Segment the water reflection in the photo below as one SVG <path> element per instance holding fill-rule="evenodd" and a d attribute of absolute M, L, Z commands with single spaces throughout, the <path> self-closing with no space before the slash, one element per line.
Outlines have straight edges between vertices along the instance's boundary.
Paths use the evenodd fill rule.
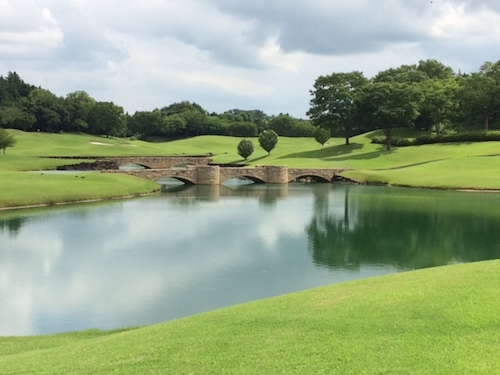
<path fill-rule="evenodd" d="M 498 195 L 347 186 L 293 184 L 289 185 L 203 186 L 177 187 L 157 196 L 119 202 L 4 213 L 0 215 L 0 335 L 19 335 L 58 332 L 96 327 L 104 329 L 156 323 L 228 305 L 341 281 L 436 265 L 500 257 L 500 199 Z"/>

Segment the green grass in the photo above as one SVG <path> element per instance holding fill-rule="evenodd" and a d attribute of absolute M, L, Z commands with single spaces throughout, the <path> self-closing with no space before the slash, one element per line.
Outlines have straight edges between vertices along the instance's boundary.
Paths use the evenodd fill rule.
<path fill-rule="evenodd" d="M 7 150 L 7 155 L 0 157 L 0 177 L 4 183 L 0 185 L 0 208 L 12 205 L 39 204 L 64 200 L 95 199 L 100 194 L 83 183 L 78 183 L 70 178 L 43 177 L 33 174 L 20 174 L 19 171 L 53 169 L 58 165 L 76 161 L 48 159 L 36 157 L 42 156 L 185 155 L 212 154 L 215 163 L 246 163 L 250 166 L 261 165 L 279 165 L 291 167 L 318 168 L 344 168 L 350 170 L 343 175 L 365 182 L 377 182 L 404 186 L 459 189 L 500 189 L 500 142 L 487 142 L 452 144 L 438 144 L 396 148 L 387 152 L 383 145 L 371 144 L 371 137 L 380 135 L 379 131 L 353 137 L 349 146 L 344 145 L 344 139 L 332 138 L 326 146 L 321 146 L 311 138 L 292 138 L 280 137 L 277 146 L 269 155 L 258 146 L 258 140 L 254 137 L 255 151 L 246 162 L 236 153 L 240 137 L 202 136 L 189 139 L 159 143 L 152 143 L 116 138 L 109 138 L 85 135 L 12 132 L 18 141 L 16 146 Z M 102 192 L 103 198 L 149 192 L 156 190 L 158 185 L 130 178 L 102 175 L 98 175 L 87 179 L 101 185 L 96 189 Z M 408 132 L 400 131 L 400 136 L 410 136 Z M 37 186 L 42 187 L 38 194 Z"/>
<path fill-rule="evenodd" d="M 163 324 L 115 332 L 91 331 L 48 336 L 0 338 L 0 367 L 4 374 L 273 374 L 500 374 L 500 300 L 497 295 L 500 282 L 500 261 L 489 261 L 421 270 L 329 286 L 231 307 Z"/>
<path fill-rule="evenodd" d="M 51 205 L 63 202 L 72 202 L 113 198 L 144 194 L 158 189 L 158 185 L 152 182 L 125 175 L 115 174 L 108 175 L 94 172 L 86 173 L 76 173 L 54 174 L 35 172 L 20 172 L 0 171 L 0 179 L 2 183 L 0 187 L 0 208 L 15 207 L 35 205 Z"/>
<path fill-rule="evenodd" d="M 139 374 L 160 373 L 183 374 L 312 374 L 328 373 L 351 374 L 487 374 L 500 373 L 500 328 L 498 288 L 500 284 L 500 260 L 423 270 L 335 285 L 228 308 L 155 326 L 106 332 L 96 330 L 45 336 L 0 338 L 0 369 L 2 374 Z M 207 136 L 165 143 L 152 143 L 83 135 L 28 133 L 13 131 L 19 143 L 0 158 L 0 207 L 47 204 L 132 195 L 156 190 L 157 184 L 124 175 L 92 173 L 72 173 L 59 175 L 39 172 L 69 161 L 46 159 L 37 156 L 193 155 L 212 153 L 216 163 L 244 162 L 235 151 L 240 138 Z M 351 138 L 351 146 L 345 146 L 342 139 L 333 139 L 323 147 L 310 138 L 281 138 L 271 155 L 260 149 L 255 138 L 256 150 L 247 162 L 251 165 L 283 165 L 294 167 L 350 168 L 346 175 L 368 182 L 382 182 L 399 185 L 452 188 L 500 189 L 500 148 L 498 142 L 436 145 L 396 148 L 389 152 L 381 146 L 369 143 L 375 132 Z"/>

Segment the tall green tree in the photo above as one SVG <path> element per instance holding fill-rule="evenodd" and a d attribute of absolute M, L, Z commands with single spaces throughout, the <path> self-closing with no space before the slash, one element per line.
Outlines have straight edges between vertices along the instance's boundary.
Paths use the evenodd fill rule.
<path fill-rule="evenodd" d="M 152 136 L 168 136 L 168 125 L 164 115 L 160 110 L 155 110 L 151 112 L 149 111 L 137 111 L 129 120 L 129 127 L 128 132 L 134 135 L 138 135 L 142 139 L 146 139 Z"/>
<path fill-rule="evenodd" d="M 278 141 L 278 136 L 276 132 L 270 129 L 266 130 L 264 130 L 259 136 L 258 140 L 261 147 L 270 155 L 272 149 L 273 150 L 274 149 Z"/>
<path fill-rule="evenodd" d="M 10 72 L 9 70 L 7 77 L 5 77 L 6 86 L 6 90 L 8 93 L 8 100 L 12 103 L 18 102 L 19 98 L 27 98 L 31 91 L 35 89 L 35 86 L 31 85 L 27 83 L 15 72 Z"/>
<path fill-rule="evenodd" d="M 447 79 L 430 79 L 422 83 L 421 86 L 424 96 L 421 107 L 423 111 L 429 115 L 431 119 L 437 135 L 440 135 L 442 126 L 444 122 L 448 121 L 456 110 L 456 97 L 459 87 L 456 78 L 449 78 Z"/>
<path fill-rule="evenodd" d="M 88 130 L 88 116 L 93 107 L 95 106 L 96 102 L 87 92 L 83 91 L 75 91 L 75 92 L 68 94 L 65 99 L 65 104 L 69 117 L 68 125 L 66 130 L 72 132 L 80 132 Z"/>
<path fill-rule="evenodd" d="M 414 65 L 403 65 L 397 68 L 390 68 L 383 71 L 378 72 L 372 81 L 376 83 L 382 82 L 391 83 L 396 83 L 413 84 L 423 82 L 429 78 L 427 74 L 423 70 L 419 69 L 417 65 L 413 64 Z"/>
<path fill-rule="evenodd" d="M 125 126 L 126 126 L 123 108 L 114 104 L 113 102 L 97 102 L 95 106 L 91 110 L 88 116 L 89 131 L 93 134 L 96 134 L 110 136 L 123 136 L 126 132 Z"/>
<path fill-rule="evenodd" d="M 419 109 L 423 96 L 417 85 L 410 85 L 402 83 L 392 82 L 376 82 L 364 87 L 362 93 L 358 99 L 358 106 L 364 115 L 366 120 L 374 127 L 382 130 L 386 138 L 386 148 L 390 151 L 393 131 L 397 127 L 408 127 L 419 114 Z"/>
<path fill-rule="evenodd" d="M 356 99 L 362 89 L 368 82 L 361 72 L 354 71 L 350 73 L 335 73 L 325 76 L 320 76 L 315 82 L 314 89 L 310 91 L 312 98 L 310 102 L 310 108 L 307 114 L 314 125 L 330 130 L 333 135 L 343 135 L 347 146 L 349 143 L 349 139 L 353 134 L 353 130 L 355 122 Z"/>
<path fill-rule="evenodd" d="M 64 100 L 58 97 L 50 91 L 45 89 L 38 88 L 31 91 L 28 96 L 27 109 L 36 119 L 36 130 L 47 132 L 59 132 L 63 130 L 67 130 L 67 126 L 69 122 L 69 114 L 64 104 Z"/>
<path fill-rule="evenodd" d="M 460 95 L 460 100 L 462 108 L 465 112 L 482 120 L 484 125 L 484 130 L 488 131 L 490 126 L 490 122 L 500 114 L 500 61 L 495 63 L 487 62 L 481 67 L 479 72 L 473 73 L 461 80 L 462 83 Z"/>
<path fill-rule="evenodd" d="M 432 59 L 426 60 L 420 60 L 417 66 L 417 70 L 426 74 L 427 78 L 432 79 L 442 79 L 446 80 L 455 77 L 455 73 L 451 67 L 447 66 L 436 60 Z"/>
<path fill-rule="evenodd" d="M 16 141 L 13 135 L 9 134 L 5 129 L 0 128 L 0 150 L 2 150 L 3 155 L 5 155 L 6 149 L 15 145 Z"/>
<path fill-rule="evenodd" d="M 25 131 L 32 130 L 34 125 L 36 122 L 36 118 L 31 114 L 20 108 L 16 106 L 6 106 L 4 107 L 0 107 L 0 127 L 6 128 L 17 129 Z"/>

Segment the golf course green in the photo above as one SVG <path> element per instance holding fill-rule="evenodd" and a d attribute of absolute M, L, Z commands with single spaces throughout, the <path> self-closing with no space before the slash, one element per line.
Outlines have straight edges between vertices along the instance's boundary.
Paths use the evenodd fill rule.
<path fill-rule="evenodd" d="M 500 297 L 500 260 L 427 269 L 333 285 L 235 306 L 153 326 L 125 328 L 117 331 L 86 331 L 34 337 L 0 337 L 0 374 L 495 374 L 500 373 Z M 215 163 L 244 163 L 236 151 L 240 137 L 202 136 L 178 141 L 151 143 L 141 141 L 83 135 L 10 132 L 18 142 L 0 157 L 0 208 L 42 205 L 124 197 L 152 193 L 158 190 L 158 184 L 129 176 L 96 172 L 52 174 L 45 171 L 76 160 L 44 158 L 48 156 L 187 155 L 212 154 Z M 350 146 L 344 145 L 344 139 L 332 139 L 323 147 L 311 138 L 280 138 L 270 155 L 258 146 L 246 162 L 250 165 L 285 165 L 290 167 L 339 168 L 349 169 L 344 176 L 363 182 L 428 188 L 500 191 L 500 150 L 498 142 L 439 144 L 394 148 L 390 151 L 370 141 L 379 131 L 352 137 Z"/>
<path fill-rule="evenodd" d="M 51 159 L 46 156 L 102 156 L 125 155 L 143 156 L 164 155 L 193 155 L 212 154 L 214 163 L 242 163 L 243 159 L 237 154 L 237 146 L 240 138 L 216 136 L 202 136 L 176 141 L 155 143 L 85 135 L 33 133 L 10 130 L 17 141 L 16 146 L 8 149 L 6 155 L 0 156 L 0 177 L 4 183 L 0 187 L 0 208 L 6 208 L 114 198 L 154 192 L 160 188 L 158 184 L 123 175 L 110 175 L 94 173 L 60 175 L 43 173 L 46 169 L 55 169 L 58 165 L 78 162 L 74 160 Z M 262 165 L 275 165 L 310 168 L 344 168 L 349 169 L 343 176 L 367 183 L 380 183 L 403 186 L 456 189 L 500 190 L 500 152 L 497 142 L 487 142 L 452 144 L 437 144 L 396 148 L 386 152 L 384 145 L 371 144 L 371 138 L 380 132 L 372 132 L 351 138 L 351 145 L 346 146 L 343 139 L 333 138 L 323 147 L 311 138 L 280 138 L 276 147 L 270 154 L 258 147 L 246 162 L 249 166 Z M 252 139 L 255 145 L 258 139 Z"/>

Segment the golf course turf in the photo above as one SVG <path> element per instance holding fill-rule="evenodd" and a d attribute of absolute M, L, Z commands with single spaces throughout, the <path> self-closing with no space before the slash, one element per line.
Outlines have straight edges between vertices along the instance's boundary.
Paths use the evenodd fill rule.
<path fill-rule="evenodd" d="M 0 374 L 351 374 L 500 374 L 500 259 L 420 270 L 338 284 L 230 307 L 162 324 L 107 332 L 95 330 L 54 335 L 26 337 L 0 337 Z M 158 184 L 127 176 L 75 172 L 62 176 L 42 172 L 56 167 L 62 161 L 37 156 L 169 155 L 213 153 L 216 163 L 242 162 L 236 151 L 239 138 L 206 136 L 172 142 L 156 143 L 67 134 L 33 134 L 14 131 L 18 143 L 0 158 L 0 207 L 47 204 L 132 195 L 154 192 Z M 352 138 L 350 146 L 345 146 L 342 139 L 333 139 L 323 147 L 310 138 L 281 138 L 270 156 L 258 147 L 248 160 L 249 165 L 287 165 L 291 167 L 350 168 L 346 176 L 362 181 L 421 187 L 486 190 L 500 190 L 500 154 L 498 142 L 416 146 L 384 150 L 383 146 L 370 143 L 370 133 Z"/>
<path fill-rule="evenodd" d="M 500 260 L 426 269 L 333 285 L 222 309 L 158 325 L 112 332 L 89 331 L 34 337 L 0 338 L 0 368 L 4 374 L 282 374 L 495 374 L 500 372 L 500 300 L 497 295 L 500 282 Z"/>

